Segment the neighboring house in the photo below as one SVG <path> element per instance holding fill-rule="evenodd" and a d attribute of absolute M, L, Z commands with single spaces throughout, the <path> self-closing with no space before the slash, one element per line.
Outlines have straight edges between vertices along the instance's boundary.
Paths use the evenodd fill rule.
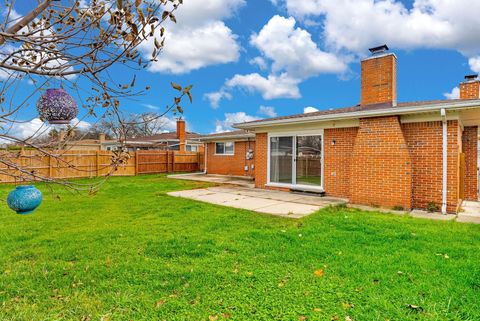
<path fill-rule="evenodd" d="M 387 46 L 370 49 L 374 55 L 361 61 L 361 103 L 352 107 L 261 120 L 238 124 L 234 127 L 244 130 L 243 134 L 228 133 L 203 137 L 203 141 L 208 142 L 207 163 L 207 173 L 251 175 L 238 170 L 246 164 L 244 145 L 255 139 L 254 160 L 248 161 L 250 167 L 255 169 L 255 184 L 257 188 L 312 191 L 349 199 L 351 203 L 392 208 L 415 209 L 435 206 L 444 213 L 457 213 L 461 199 L 478 200 L 478 185 L 477 166 L 478 126 L 480 122 L 480 81 L 474 76 L 467 76 L 460 86 L 460 99 L 419 102 L 397 103 L 396 81 L 397 59 L 395 55 L 387 52 Z M 220 156 L 215 150 L 222 151 L 222 143 L 231 156 Z"/>
<path fill-rule="evenodd" d="M 95 150 L 117 150 L 120 144 L 117 140 L 106 139 L 105 134 L 99 134 L 98 139 L 68 140 L 64 141 L 65 132 L 61 130 L 60 134 L 62 143 L 61 144 L 61 149 L 70 150 L 86 150 L 90 151 Z"/>
<path fill-rule="evenodd" d="M 186 132 L 184 120 L 177 120 L 177 128 L 176 132 L 169 132 L 157 134 L 156 135 L 127 139 L 125 143 L 126 147 L 131 151 L 138 150 L 177 150 L 189 152 L 203 152 L 203 143 L 199 141 L 200 134 L 190 132 Z"/>
<path fill-rule="evenodd" d="M 179 150 L 189 152 L 203 152 L 203 143 L 199 141 L 200 134 L 188 132 L 185 131 L 185 120 L 177 120 L 177 131 L 157 134 L 156 135 L 127 139 L 123 145 L 117 140 L 107 140 L 104 134 L 100 134 L 98 139 L 87 139 L 72 141 L 67 140 L 63 145 L 62 149 L 77 150 L 116 150 L 122 146 L 125 146 L 129 151 L 144 150 Z M 63 130 L 60 135 L 66 135 Z"/>

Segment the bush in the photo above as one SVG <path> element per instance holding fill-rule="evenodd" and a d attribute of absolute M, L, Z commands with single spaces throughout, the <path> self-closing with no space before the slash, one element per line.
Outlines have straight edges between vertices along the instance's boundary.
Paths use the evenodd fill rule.
<path fill-rule="evenodd" d="M 439 211 L 439 207 L 438 206 L 435 202 L 432 201 L 427 204 L 426 210 L 431 213 L 437 212 Z"/>

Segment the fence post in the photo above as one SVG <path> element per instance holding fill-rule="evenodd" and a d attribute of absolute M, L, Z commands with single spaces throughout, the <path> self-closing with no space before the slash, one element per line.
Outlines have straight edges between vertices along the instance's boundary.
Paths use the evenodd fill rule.
<path fill-rule="evenodd" d="M 100 175 L 100 171 L 99 156 L 99 150 L 96 150 L 96 177 L 99 177 Z"/>
<path fill-rule="evenodd" d="M 49 155 L 49 177 L 52 178 L 53 178 L 53 170 L 52 161 L 52 157 L 53 156 Z"/>
<path fill-rule="evenodd" d="M 175 172 L 175 156 L 176 152 L 174 151 L 171 153 L 173 154 L 172 161 L 172 172 Z"/>
<path fill-rule="evenodd" d="M 169 152 L 170 151 L 166 150 L 166 172 L 168 173 L 170 172 L 169 163 L 170 163 L 169 160 Z"/>
<path fill-rule="evenodd" d="M 135 152 L 135 175 L 136 177 L 139 173 L 138 174 L 139 162 L 139 152 L 137 149 Z"/>

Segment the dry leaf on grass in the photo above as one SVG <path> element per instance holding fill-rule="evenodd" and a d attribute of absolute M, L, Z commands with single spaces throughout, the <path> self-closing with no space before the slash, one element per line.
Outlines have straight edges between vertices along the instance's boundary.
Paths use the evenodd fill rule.
<path fill-rule="evenodd" d="M 318 277 L 323 277 L 324 275 L 324 271 L 323 269 L 319 269 L 319 270 L 314 271 L 314 275 Z"/>

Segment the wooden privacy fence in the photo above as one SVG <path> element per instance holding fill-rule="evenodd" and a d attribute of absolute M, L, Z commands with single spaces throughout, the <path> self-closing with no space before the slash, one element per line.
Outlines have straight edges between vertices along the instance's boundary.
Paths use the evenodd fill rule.
<path fill-rule="evenodd" d="M 55 156 L 43 155 L 33 149 L 19 152 L 1 152 L 0 158 L 16 165 L 37 176 L 58 179 L 81 178 L 104 176 L 110 174 L 114 176 L 133 176 L 141 174 L 146 174 L 180 172 L 194 172 L 203 170 L 203 153 L 168 151 L 141 151 L 131 152 L 128 161 L 112 172 L 112 158 L 114 153 L 110 151 L 83 151 L 63 150 L 50 152 Z M 0 163 L 0 183 L 15 183 L 21 181 L 34 179 L 34 175 L 22 173 L 12 166 Z"/>

